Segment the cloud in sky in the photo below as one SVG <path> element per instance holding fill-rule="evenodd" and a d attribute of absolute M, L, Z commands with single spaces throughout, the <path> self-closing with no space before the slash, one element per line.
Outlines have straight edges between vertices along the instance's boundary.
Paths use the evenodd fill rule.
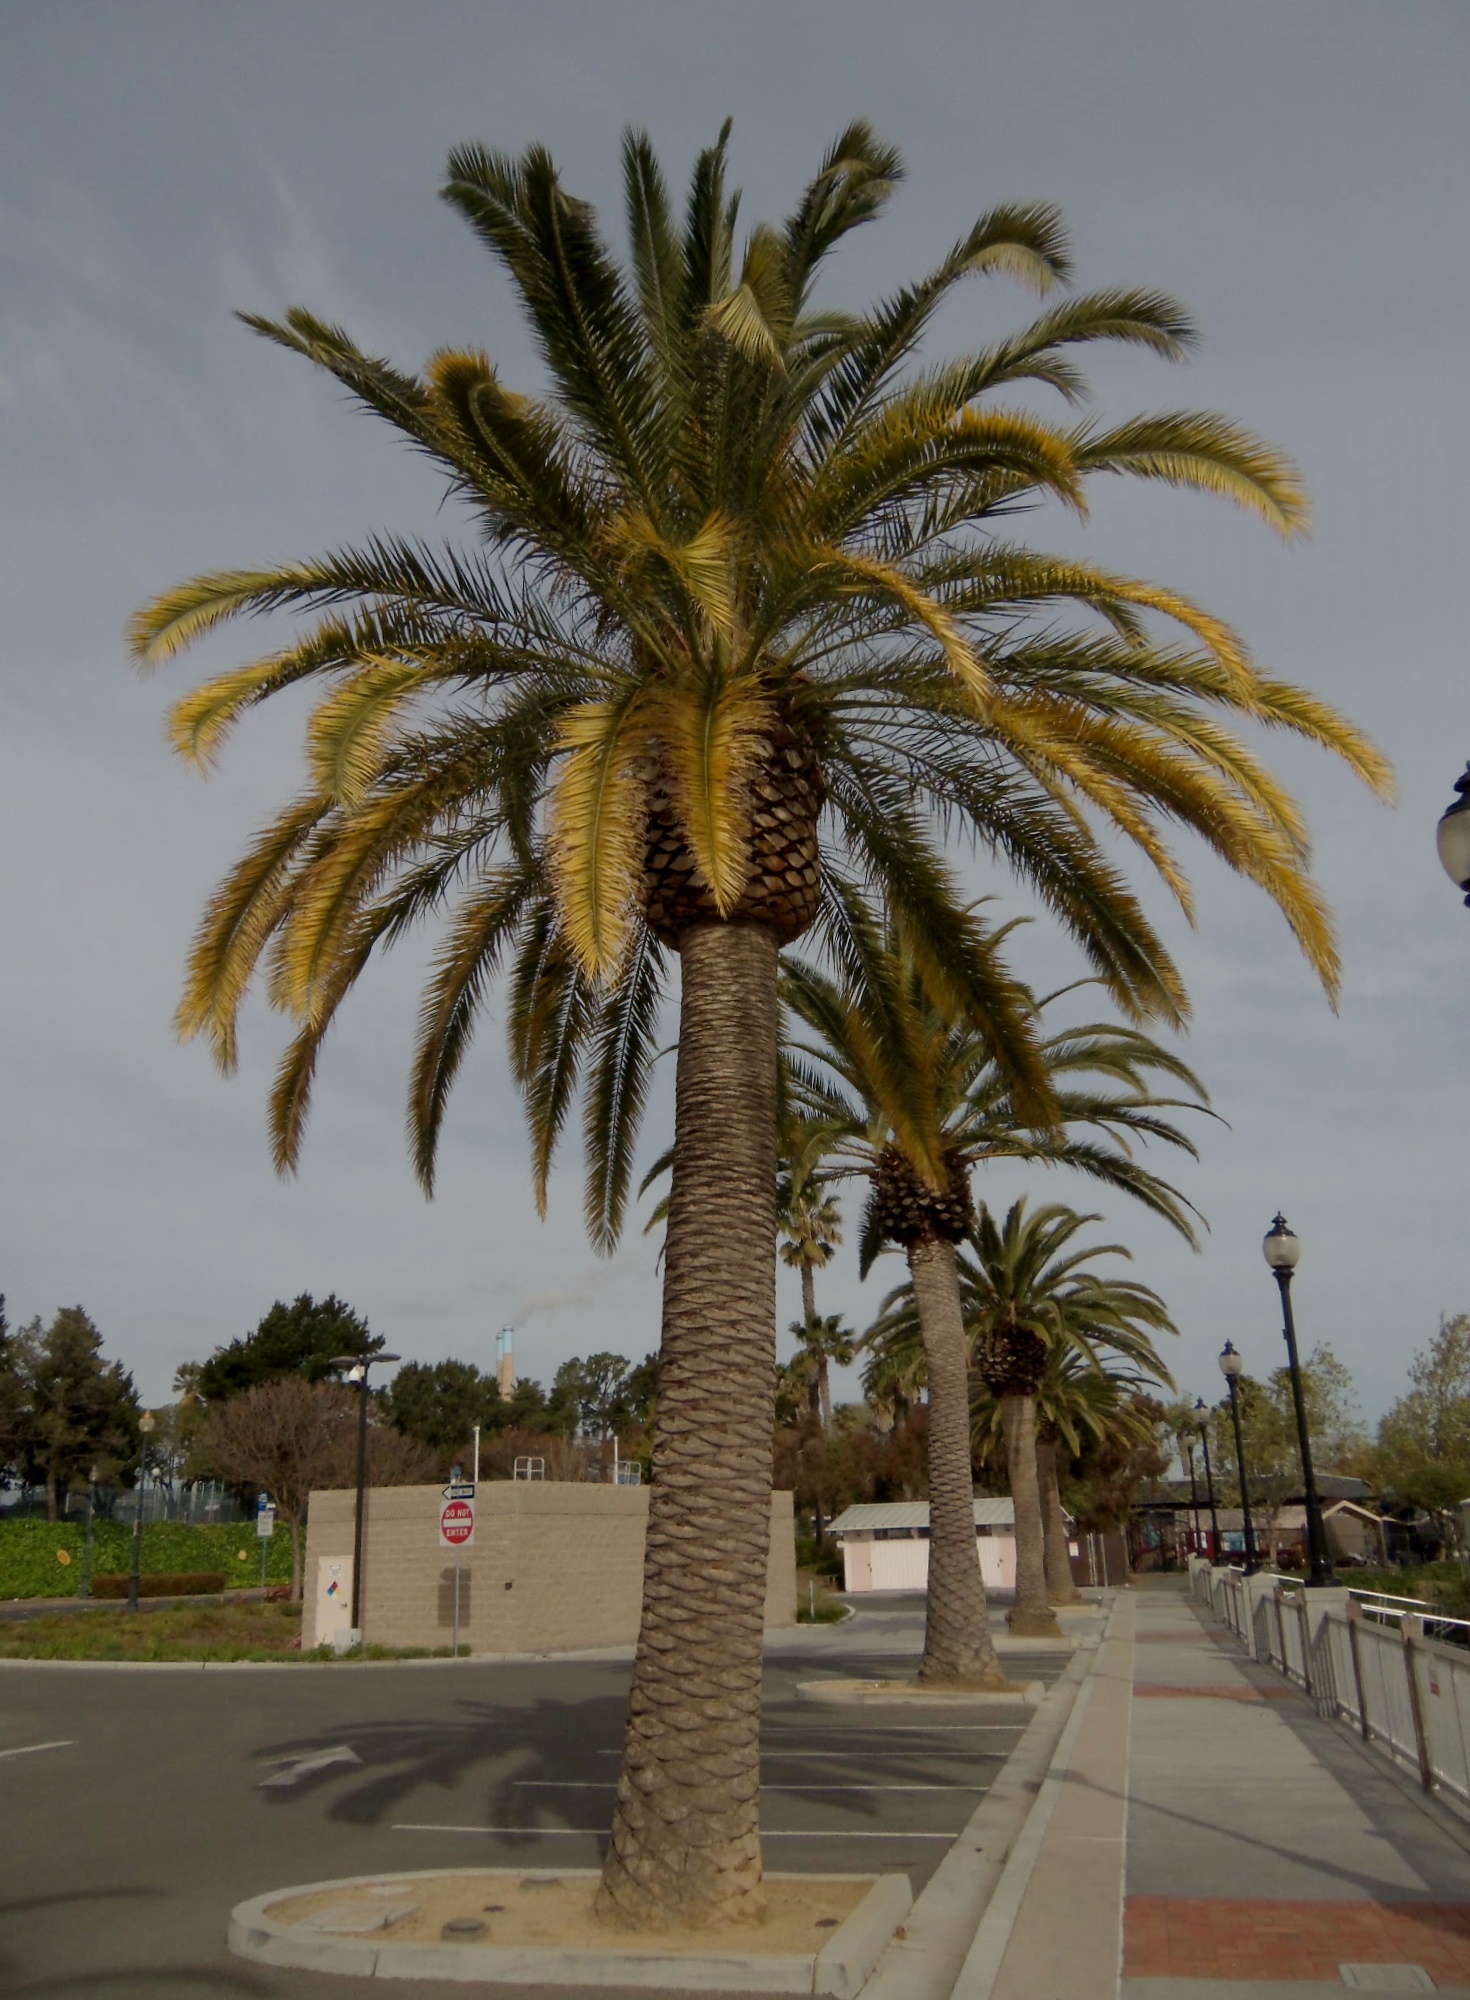
<path fill-rule="evenodd" d="M 450 143 L 550 144 L 573 186 L 616 210 L 618 129 L 645 122 L 676 175 L 729 111 L 749 216 L 779 209 L 841 124 L 864 112 L 906 150 L 912 177 L 888 219 L 843 258 L 836 293 L 853 301 L 913 274 L 997 198 L 1055 198 L 1072 223 L 1083 283 L 1147 282 L 1181 294 L 1204 325 L 1206 349 L 1184 373 L 1126 356 L 1096 368 L 1103 406 L 1218 405 L 1288 445 L 1305 464 L 1317 511 L 1313 542 L 1291 552 L 1204 502 L 1105 492 L 1085 530 L 1040 517 L 1027 528 L 1189 590 L 1243 625 L 1263 658 L 1345 706 L 1396 759 L 1405 804 L 1390 815 L 1297 745 L 1270 752 L 1307 804 L 1347 952 L 1342 1013 L 1333 1017 L 1262 899 L 1201 865 L 1199 932 L 1174 931 L 1197 1006 L 1188 1049 L 1222 1113 L 1185 1185 L 1213 1224 L 1200 1257 L 1112 1202 L 1092 1200 L 1181 1318 L 1180 1378 L 1213 1394 L 1215 1353 L 1228 1336 L 1262 1369 L 1280 1354 L 1259 1235 L 1283 1205 L 1307 1244 L 1298 1287 L 1303 1338 L 1330 1338 L 1378 1408 L 1442 1309 L 1470 1305 L 1464 1210 L 1466 916 L 1435 867 L 1431 829 L 1470 741 L 1459 590 L 1468 414 L 1460 353 L 1470 300 L 1463 206 L 1470 146 L 1462 105 L 1470 20 L 1458 0 L 1393 11 L 1307 0 L 1289 8 L 1182 9 L 1159 0 L 882 6 L 629 0 L 618 9 L 347 0 L 206 10 L 160 0 L 83 5 L 11 12 L 0 92 L 0 604 L 3 608 L 3 1277 L 13 1317 L 82 1299 L 154 1398 L 179 1362 L 252 1325 L 275 1296 L 336 1288 L 412 1355 L 490 1359 L 495 1329 L 541 1300 L 517 1360 L 544 1380 L 571 1351 L 650 1349 L 659 1323 L 653 1245 L 633 1235 L 623 1262 L 588 1276 L 573 1148 L 538 1224 L 494 1008 L 458 1089 L 435 1203 L 419 1200 L 404 1156 L 401 1103 L 422 941 L 358 997 L 324 1065 L 301 1178 L 282 1186 L 268 1170 L 263 1107 L 278 1024 L 253 1013 L 238 1078 L 225 1083 L 169 1033 L 182 957 L 201 901 L 248 831 L 298 780 L 299 710 L 251 722 L 207 787 L 166 759 L 160 718 L 182 675 L 140 682 L 123 662 L 124 620 L 144 596 L 194 569 L 332 546 L 377 528 L 459 535 L 426 468 L 229 314 L 302 300 L 410 363 L 445 344 L 482 343 L 522 382 L 536 364 L 495 272 L 434 191 Z M 969 288 L 944 317 L 941 344 L 1016 324 L 1027 303 L 998 282 Z M 1040 924 L 1021 943 L 1023 968 L 1045 983 L 1077 970 Z M 862 1324 L 877 1300 L 844 1262 L 823 1299 Z M 192 671 L 245 654 L 237 633 L 205 648 Z M 668 1097 L 658 1096 L 648 1139 L 662 1144 Z"/>

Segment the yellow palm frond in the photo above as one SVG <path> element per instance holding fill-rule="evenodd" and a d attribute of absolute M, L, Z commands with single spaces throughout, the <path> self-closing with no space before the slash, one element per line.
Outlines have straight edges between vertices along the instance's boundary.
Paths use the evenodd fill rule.
<path fill-rule="evenodd" d="M 768 698 L 753 682 L 719 681 L 712 678 L 705 688 L 681 688 L 662 695 L 652 712 L 660 741 L 663 764 L 698 872 L 722 915 L 736 907 L 748 877 L 749 782 L 768 743 L 766 733 L 773 719 Z"/>
<path fill-rule="evenodd" d="M 587 973 L 607 978 L 615 975 L 625 948 L 642 872 L 646 791 L 645 744 L 633 701 L 585 703 L 563 718 L 558 731 L 563 767 L 552 796 L 548 829 L 549 862 L 568 941 Z"/>
<path fill-rule="evenodd" d="M 314 711 L 307 730 L 307 746 L 313 780 L 323 794 L 342 804 L 355 804 L 377 775 L 385 746 L 391 739 L 395 724 L 404 707 L 425 684 L 427 677 L 420 662 L 369 656 L 359 672 L 332 692 Z"/>

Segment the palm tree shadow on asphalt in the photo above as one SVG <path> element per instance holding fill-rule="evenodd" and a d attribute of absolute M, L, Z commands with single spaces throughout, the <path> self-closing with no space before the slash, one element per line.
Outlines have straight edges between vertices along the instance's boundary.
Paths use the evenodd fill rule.
<path fill-rule="evenodd" d="M 575 1828 L 601 1839 L 610 1827 L 626 1706 L 623 1694 L 503 1705 L 467 1699 L 451 1719 L 402 1718 L 347 1724 L 332 1739 L 349 1745 L 365 1769 L 333 1764 L 263 1796 L 280 1812 L 330 1793 L 327 1820 L 357 1827 L 381 1826 L 413 1798 L 415 1814 L 427 1816 L 423 1790 L 439 1791 L 447 1804 L 446 1823 L 507 1829 L 498 1836 L 506 1845 L 531 1844 L 540 1831 Z M 767 1721 L 777 1725 L 765 1739 L 763 1762 L 791 1767 L 777 1782 L 796 1782 L 817 1796 L 824 1786 L 872 1783 L 871 1742 L 883 1734 L 883 1720 L 870 1709 L 861 1716 L 801 1704 L 802 1735 L 823 1738 L 829 1747 L 820 1765 L 801 1768 L 801 1748 L 791 1740 L 796 1679 L 811 1676 L 811 1664 L 792 1672 L 779 1670 L 768 1680 Z M 907 1737 L 892 1739 L 882 1770 L 897 1783 L 905 1774 L 893 1760 L 910 1751 L 913 1775 L 932 1778 L 933 1749 Z M 309 1738 L 274 1742 L 256 1753 L 262 1770 L 323 1748 L 324 1731 Z M 876 1793 L 842 1792 L 844 1811 L 870 1825 L 881 1821 L 885 1803 Z M 898 1664 L 891 1654 L 845 1656 L 840 1671 L 860 1676 L 893 1674 Z"/>

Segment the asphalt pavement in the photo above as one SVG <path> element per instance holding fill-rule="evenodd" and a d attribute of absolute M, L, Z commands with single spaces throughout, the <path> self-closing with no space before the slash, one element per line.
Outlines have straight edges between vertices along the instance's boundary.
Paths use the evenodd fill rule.
<path fill-rule="evenodd" d="M 0 1814 L 6 1858 L 0 1901 L 0 1993 L 60 2000 L 226 2000 L 226 1996 L 339 1996 L 360 1984 L 232 1960 L 222 1948 L 228 1912 L 240 1899 L 297 1883 L 395 1870 L 472 1866 L 597 1867 L 611 1813 L 630 1661 L 626 1658 L 194 1670 L 0 1665 Z M 772 1635 L 764 1721 L 763 1824 L 767 1869 L 783 1872 L 907 1872 L 918 1890 L 994 1780 L 1033 1712 L 1012 1706 L 828 1708 L 797 1697 L 798 1680 L 900 1674 L 918 1658 L 923 1602 L 913 1598 L 866 1608 L 846 1624 Z M 1006 1661 L 1013 1679 L 1055 1679 L 1067 1656 L 1042 1651 Z M 403 2000 L 461 1990 L 437 1983 L 400 1982 Z"/>

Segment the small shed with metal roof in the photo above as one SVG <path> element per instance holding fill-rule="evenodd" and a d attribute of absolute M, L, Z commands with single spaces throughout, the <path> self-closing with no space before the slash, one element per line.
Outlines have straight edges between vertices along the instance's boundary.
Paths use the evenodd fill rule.
<path fill-rule="evenodd" d="M 844 1589 L 849 1592 L 924 1590 L 928 1582 L 929 1504 L 925 1500 L 887 1503 L 856 1503 L 833 1520 L 829 1531 L 842 1547 L 844 1566 Z M 977 1554 L 986 1588 L 1013 1590 L 1015 1579 L 1014 1505 L 1010 1497 L 976 1497 L 973 1501 Z"/>

